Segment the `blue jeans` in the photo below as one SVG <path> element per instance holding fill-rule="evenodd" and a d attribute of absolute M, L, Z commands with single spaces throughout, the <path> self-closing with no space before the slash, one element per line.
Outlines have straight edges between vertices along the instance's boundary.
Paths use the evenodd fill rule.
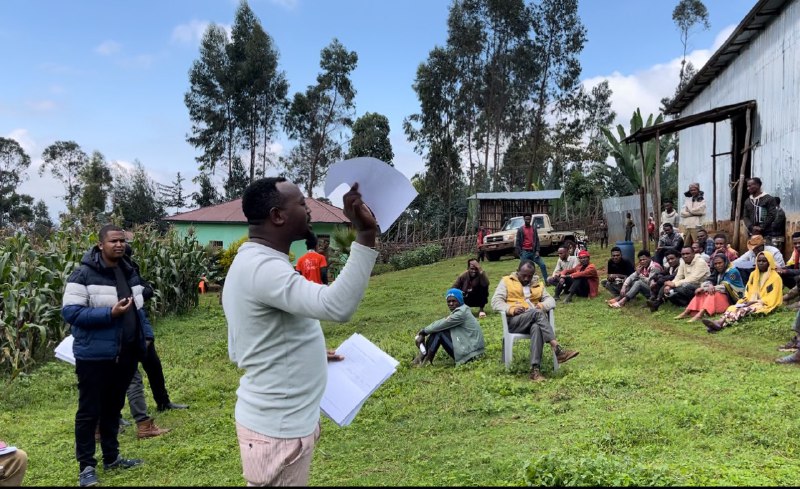
<path fill-rule="evenodd" d="M 525 250 L 520 251 L 520 260 L 529 260 L 537 264 L 541 271 L 541 275 L 543 281 L 548 277 L 547 273 L 547 269 L 545 264 L 541 256 L 537 256 L 536 252 Z"/>

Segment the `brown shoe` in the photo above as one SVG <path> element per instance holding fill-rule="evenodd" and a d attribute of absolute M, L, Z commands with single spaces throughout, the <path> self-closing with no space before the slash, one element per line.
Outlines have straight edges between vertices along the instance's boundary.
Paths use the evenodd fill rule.
<path fill-rule="evenodd" d="M 562 364 L 575 357 L 578 356 L 579 352 L 578 351 L 562 350 L 561 354 L 557 354 L 557 360 L 559 364 Z"/>
<path fill-rule="evenodd" d="M 166 433 L 170 431 L 170 429 L 164 429 L 160 428 L 154 423 L 152 418 L 147 418 L 149 419 L 143 421 L 137 422 L 137 438 L 140 439 L 149 438 L 159 436 Z"/>
<path fill-rule="evenodd" d="M 533 368 L 529 377 L 530 380 L 537 383 L 546 381 L 546 379 L 541 373 L 539 368 Z"/>
<path fill-rule="evenodd" d="M 778 347 L 778 351 L 785 352 L 793 352 L 797 350 L 798 350 L 798 337 L 794 336 L 791 340 L 784 345 Z"/>

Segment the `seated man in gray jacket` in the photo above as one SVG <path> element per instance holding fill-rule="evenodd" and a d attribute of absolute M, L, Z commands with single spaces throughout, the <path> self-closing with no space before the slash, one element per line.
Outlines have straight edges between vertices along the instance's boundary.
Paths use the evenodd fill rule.
<path fill-rule="evenodd" d="M 445 318 L 437 320 L 419 331 L 417 337 L 417 348 L 424 342 L 424 348 L 420 348 L 420 354 L 414 359 L 413 364 L 422 366 L 427 364 L 431 364 L 440 346 L 455 360 L 456 365 L 465 363 L 484 353 L 485 345 L 483 334 L 477 319 L 473 315 L 469 306 L 465 305 L 462 291 L 456 288 L 452 288 L 447 291 L 445 298 L 451 314 Z"/>

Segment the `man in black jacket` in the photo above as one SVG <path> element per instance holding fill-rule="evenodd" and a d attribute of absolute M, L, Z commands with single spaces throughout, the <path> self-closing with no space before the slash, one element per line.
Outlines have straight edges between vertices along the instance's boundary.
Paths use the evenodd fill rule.
<path fill-rule="evenodd" d="M 773 196 L 763 192 L 761 179 L 756 176 L 747 180 L 747 189 L 749 196 L 744 205 L 743 219 L 748 232 L 748 236 L 761 235 L 765 237 L 769 237 L 773 236 L 773 224 L 776 217 L 777 205 Z"/>
<path fill-rule="evenodd" d="M 123 458 L 120 454 L 118 438 L 119 415 L 125 399 L 125 394 L 140 360 L 155 337 L 144 310 L 143 285 L 138 273 L 123 260 L 126 244 L 124 230 L 112 225 L 106 225 L 99 231 L 99 243 L 85 254 L 79 267 L 68 278 L 63 295 L 62 316 L 72 327 L 73 351 L 76 362 L 75 370 L 78 380 L 78 407 L 75 419 L 75 434 L 76 456 L 80 467 L 79 486 L 97 486 L 94 432 L 99 422 L 104 466 L 106 470 L 135 467 L 141 464 L 143 460 Z"/>

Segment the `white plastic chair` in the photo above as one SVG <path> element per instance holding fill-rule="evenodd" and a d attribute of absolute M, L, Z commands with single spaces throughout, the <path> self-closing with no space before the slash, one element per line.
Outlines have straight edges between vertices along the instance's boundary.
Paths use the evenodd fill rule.
<path fill-rule="evenodd" d="M 507 369 L 510 365 L 513 357 L 513 343 L 519 340 L 530 340 L 531 335 L 518 333 L 510 333 L 508 327 L 507 314 L 503 311 L 501 313 L 503 332 L 502 349 L 503 360 Z M 550 323 L 554 336 L 555 334 L 554 309 L 551 309 L 548 313 Z M 553 349 L 553 371 L 557 372 L 559 368 L 556 352 Z"/>

